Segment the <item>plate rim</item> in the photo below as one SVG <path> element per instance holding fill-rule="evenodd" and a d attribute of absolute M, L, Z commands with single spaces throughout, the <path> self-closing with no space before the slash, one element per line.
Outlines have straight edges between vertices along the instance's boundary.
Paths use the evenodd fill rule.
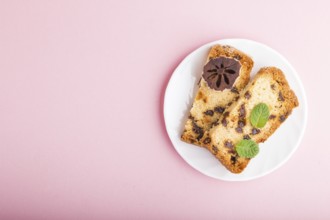
<path fill-rule="evenodd" d="M 265 176 L 273 172 L 283 166 L 292 156 L 297 150 L 301 143 L 305 133 L 308 121 L 308 102 L 306 92 L 302 82 L 296 70 L 286 58 L 281 54 L 272 48 L 262 43 L 253 40 L 241 38 L 225 38 L 206 43 L 198 47 L 184 57 L 171 74 L 170 78 L 167 83 L 164 96 L 163 105 L 163 115 L 167 134 L 170 139 L 172 144 L 174 148 L 181 158 L 193 168 L 204 175 L 215 179 L 224 181 L 233 182 L 240 182 L 252 180 Z M 166 108 L 168 100 L 168 94 L 169 86 L 173 80 L 173 76 L 178 73 L 178 69 L 188 60 L 196 53 L 203 48 L 209 46 L 209 47 L 215 44 L 224 44 L 223 41 L 232 41 L 252 43 L 263 47 L 280 57 L 283 62 L 290 68 L 297 84 L 301 92 L 302 99 L 304 100 L 304 106 L 302 106 L 304 109 L 303 113 L 304 119 L 303 126 L 301 130 L 300 134 L 295 146 L 291 152 L 282 161 L 272 168 L 263 173 L 249 177 L 244 178 L 240 179 L 230 179 L 222 178 L 218 176 L 203 172 L 194 165 L 187 160 L 180 152 L 175 145 L 169 132 L 169 127 L 168 123 L 166 119 L 168 114 Z"/>

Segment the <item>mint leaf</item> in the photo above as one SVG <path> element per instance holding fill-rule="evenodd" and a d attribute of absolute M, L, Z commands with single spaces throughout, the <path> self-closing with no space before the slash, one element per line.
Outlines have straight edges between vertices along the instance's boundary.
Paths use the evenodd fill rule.
<path fill-rule="evenodd" d="M 244 140 L 246 139 L 242 140 L 235 146 L 236 153 L 237 152 L 240 157 L 248 158 L 252 158 L 256 156 L 259 152 L 259 147 L 257 143 L 256 143 L 252 140 Z"/>
<path fill-rule="evenodd" d="M 264 127 L 268 120 L 270 113 L 269 114 L 269 109 L 267 105 L 263 103 L 259 103 L 261 104 L 256 105 L 253 109 L 250 116 L 250 121 L 253 126 L 257 128 L 261 128 Z"/>

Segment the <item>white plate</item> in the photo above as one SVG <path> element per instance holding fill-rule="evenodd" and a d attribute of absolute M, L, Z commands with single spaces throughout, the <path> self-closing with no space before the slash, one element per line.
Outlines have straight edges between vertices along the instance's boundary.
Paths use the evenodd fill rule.
<path fill-rule="evenodd" d="M 307 105 L 305 93 L 303 86 L 295 70 L 285 58 L 277 52 L 267 46 L 253 41 L 242 39 L 226 39 L 209 43 L 199 48 L 186 57 L 175 70 L 169 82 L 165 93 L 164 104 L 164 115 L 166 128 L 169 136 L 175 148 L 182 158 L 195 169 L 208 176 L 218 179 L 230 181 L 241 181 L 254 179 L 268 174 L 283 165 L 292 155 L 299 145 L 306 127 L 307 119 Z M 297 95 L 300 104 L 299 107 L 294 109 L 292 113 L 288 118 L 266 142 L 260 145 L 260 153 L 253 159 L 252 159 L 246 169 L 240 174 L 233 174 L 226 170 L 218 160 L 206 149 L 182 142 L 180 139 L 181 134 L 197 89 L 197 82 L 200 78 L 207 55 L 211 46 L 218 43 L 230 45 L 250 55 L 253 59 L 255 64 L 251 74 L 252 78 L 260 68 L 266 66 L 274 66 L 280 68 L 284 73 L 291 87 Z"/>

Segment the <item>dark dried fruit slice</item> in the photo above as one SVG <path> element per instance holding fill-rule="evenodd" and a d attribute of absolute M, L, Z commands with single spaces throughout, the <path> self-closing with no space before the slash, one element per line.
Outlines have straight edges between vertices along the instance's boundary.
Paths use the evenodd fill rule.
<path fill-rule="evenodd" d="M 237 60 L 230 58 L 223 57 L 219 57 L 215 59 L 212 59 L 204 66 L 203 75 L 204 80 L 206 81 L 209 87 L 213 89 L 222 91 L 225 89 L 231 89 L 235 81 L 239 75 L 241 65 Z"/>

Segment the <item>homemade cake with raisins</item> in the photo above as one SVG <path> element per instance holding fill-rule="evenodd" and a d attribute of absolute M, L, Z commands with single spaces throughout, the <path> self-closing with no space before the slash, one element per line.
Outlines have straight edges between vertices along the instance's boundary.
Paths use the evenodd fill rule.
<path fill-rule="evenodd" d="M 250 75 L 253 65 L 253 61 L 249 56 L 233 47 L 225 45 L 216 45 L 211 48 L 207 58 L 207 62 L 203 69 L 203 73 L 199 83 L 199 88 L 196 95 L 182 134 L 181 139 L 186 142 L 200 146 L 204 146 L 210 142 L 207 131 L 212 127 L 211 126 L 218 123 L 219 119 L 228 106 L 239 97 L 240 90 L 243 90 L 250 80 Z"/>
<path fill-rule="evenodd" d="M 290 88 L 288 83 L 283 73 L 280 69 L 273 67 L 266 67 L 259 70 L 255 77 L 242 92 L 239 99 L 229 108 L 224 112 L 223 116 L 220 120 L 218 125 L 214 126 L 210 131 L 210 142 L 207 147 L 220 161 L 227 169 L 233 173 L 239 173 L 243 171 L 250 161 L 250 158 L 242 157 L 237 153 L 237 144 L 243 140 L 249 140 L 253 141 L 257 144 L 266 141 L 285 120 L 291 113 L 293 108 L 299 105 L 298 100 L 295 94 Z M 251 113 L 257 105 L 261 104 L 265 106 L 268 113 L 267 117 L 262 128 L 252 125 L 251 118 Z"/>

